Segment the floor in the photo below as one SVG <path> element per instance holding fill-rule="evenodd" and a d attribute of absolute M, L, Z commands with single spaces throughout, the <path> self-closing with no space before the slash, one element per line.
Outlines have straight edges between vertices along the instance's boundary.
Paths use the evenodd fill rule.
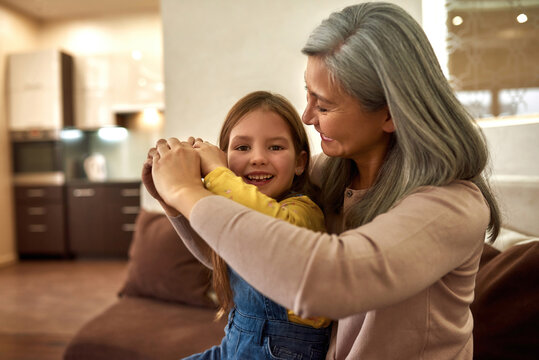
<path fill-rule="evenodd" d="M 13 265 L 0 267 L 0 360 L 60 360 L 67 344 L 71 338 L 84 323 L 101 312 L 114 302 L 126 276 L 127 265 L 125 260 L 25 260 Z"/>

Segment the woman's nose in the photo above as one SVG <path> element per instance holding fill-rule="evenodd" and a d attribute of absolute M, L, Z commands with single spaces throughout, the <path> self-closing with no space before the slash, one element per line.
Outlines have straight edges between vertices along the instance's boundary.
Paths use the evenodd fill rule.
<path fill-rule="evenodd" d="M 302 116 L 302 122 L 307 125 L 314 125 L 315 123 L 315 117 L 313 113 L 312 106 L 311 107 L 308 103 L 307 106 L 306 106 Z"/>

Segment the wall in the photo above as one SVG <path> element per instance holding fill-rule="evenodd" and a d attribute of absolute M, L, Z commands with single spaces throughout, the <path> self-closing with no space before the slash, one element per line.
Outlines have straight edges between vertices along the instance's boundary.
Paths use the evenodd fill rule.
<path fill-rule="evenodd" d="M 281 0 L 268 1 L 262 0 L 237 0 L 233 2 L 185 0 L 161 0 L 164 40 L 166 122 L 164 130 L 165 135 L 184 138 L 190 135 L 200 136 L 210 141 L 216 141 L 222 120 L 233 103 L 248 92 L 256 90 L 269 90 L 280 93 L 289 98 L 301 113 L 305 105 L 305 96 L 303 75 L 307 59 L 300 51 L 311 30 L 332 12 L 358 2 L 353 0 L 297 0 L 293 1 Z M 416 0 L 392 1 L 406 8 L 417 20 L 421 22 L 421 0 Z M 314 151 L 319 152 L 319 138 L 310 129 L 310 133 Z"/>
<path fill-rule="evenodd" d="M 539 117 L 535 117 L 535 122 L 525 123 L 517 125 L 495 126 L 482 128 L 487 140 L 491 154 L 492 174 L 499 177 L 505 177 L 510 176 L 524 178 L 534 178 L 539 181 L 539 162 L 537 158 L 539 154 Z M 531 116 L 529 120 L 534 120 Z M 492 124 L 497 124 L 493 120 Z M 514 123 L 518 122 L 515 118 Z"/>
<path fill-rule="evenodd" d="M 0 266 L 7 263 L 15 261 L 16 257 L 16 253 L 14 237 L 14 222 L 13 199 L 11 176 L 11 155 L 8 138 L 6 99 L 6 54 L 12 52 L 23 51 L 35 47 L 37 43 L 38 24 L 0 5 L 0 215 L 0 227 L 2 235 L 0 237 Z"/>

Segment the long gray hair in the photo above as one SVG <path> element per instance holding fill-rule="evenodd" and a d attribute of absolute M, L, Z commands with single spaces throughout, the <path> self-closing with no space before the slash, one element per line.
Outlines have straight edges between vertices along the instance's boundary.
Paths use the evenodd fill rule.
<path fill-rule="evenodd" d="M 479 187 L 490 207 L 489 237 L 492 242 L 499 232 L 500 223 L 498 207 L 484 172 L 489 160 L 488 150 L 483 135 L 471 116 L 456 98 L 447 80 L 444 76 L 427 37 L 418 23 L 402 9 L 394 4 L 379 2 L 371 2 L 351 6 L 332 14 L 313 31 L 302 51 L 306 55 L 322 58 L 327 67 L 334 83 L 356 99 L 363 108 L 369 111 L 376 111 L 388 105 L 396 130 L 393 134 L 386 157 L 375 182 L 360 203 L 346 215 L 346 228 L 353 228 L 370 221 L 376 216 L 389 210 L 395 203 L 421 186 L 430 185 L 441 186 L 458 179 L 471 181 Z M 322 203 L 326 211 L 341 212 L 344 191 L 358 171 L 353 160 L 334 157 L 328 160 L 324 172 L 327 176 L 322 183 Z"/>

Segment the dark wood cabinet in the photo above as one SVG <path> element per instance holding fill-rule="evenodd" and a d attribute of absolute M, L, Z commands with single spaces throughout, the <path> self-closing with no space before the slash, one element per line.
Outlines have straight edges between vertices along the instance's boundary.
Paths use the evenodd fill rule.
<path fill-rule="evenodd" d="M 66 256 L 68 252 L 66 232 L 65 191 L 65 187 L 61 185 L 53 186 L 15 186 L 16 218 L 16 229 L 18 253 L 22 256 L 31 255 L 55 255 Z"/>
<path fill-rule="evenodd" d="M 70 184 L 67 188 L 67 196 L 69 243 L 71 253 L 76 256 L 112 256 L 127 257 L 129 247 L 135 227 L 135 220 L 140 208 L 140 182 L 123 182 L 121 183 L 92 183 Z"/>

